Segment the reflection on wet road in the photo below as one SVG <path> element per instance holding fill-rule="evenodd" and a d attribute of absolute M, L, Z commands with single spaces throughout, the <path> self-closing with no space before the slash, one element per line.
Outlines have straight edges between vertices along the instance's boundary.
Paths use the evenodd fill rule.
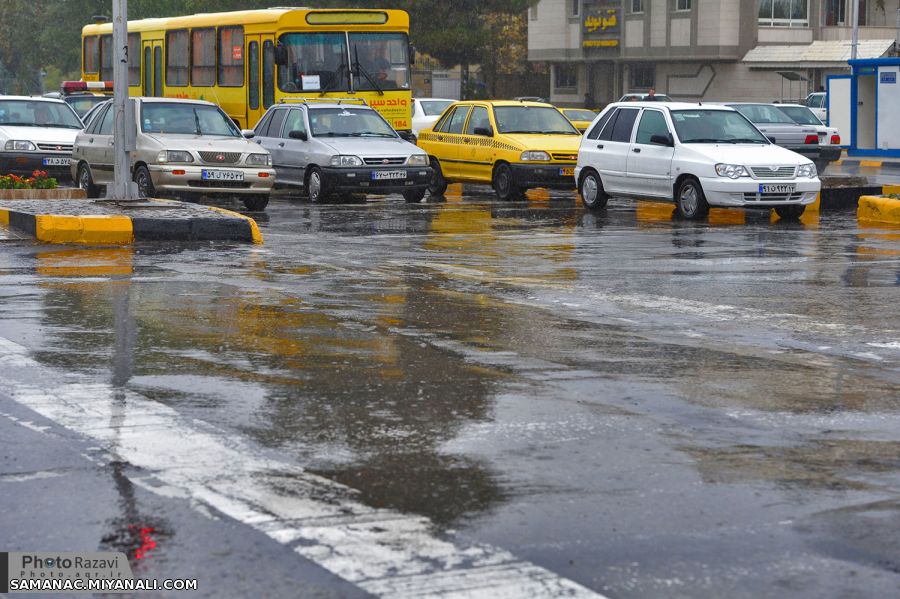
<path fill-rule="evenodd" d="M 392 201 L 326 206 L 276 200 L 259 220 L 267 245 L 259 247 L 202 244 L 106 249 L 52 248 L 14 240 L 0 245 L 0 335 L 27 367 L 0 386 L 40 412 L 101 441 L 108 451 L 174 487 L 213 489 L 206 503 L 232 517 L 265 519 L 258 529 L 375 595 L 454 588 L 463 578 L 441 578 L 420 564 L 461 562 L 494 577 L 493 563 L 517 563 L 510 573 L 558 594 L 585 588 L 614 597 L 891 596 L 900 591 L 900 302 L 900 231 L 859 226 L 852 214 L 813 214 L 796 224 L 772 222 L 768 214 L 715 209 L 706 224 L 674 221 L 669 206 L 613 201 L 605 212 L 587 213 L 566 197 L 536 193 L 520 204 L 501 204 L 485 194 L 451 191 L 446 202 L 408 205 Z M 402 513 L 406 540 L 426 547 L 394 555 L 420 581 L 400 592 L 383 565 L 361 573 L 346 563 L 355 554 L 305 521 L 330 502 L 354 512 L 348 531 L 366 519 Z M 84 388 L 104 385 L 92 425 L 53 407 L 30 371 L 81 385 L 76 401 L 97 402 Z M 182 429 L 199 435 L 181 448 L 196 453 L 197 464 L 170 447 L 153 446 Z M 281 499 L 238 496 L 264 479 Z M 140 515 L 176 543 L 162 516 Z M 212 448 L 235 461 L 232 469 L 216 463 Z M 129 494 L 126 474 L 114 470 L 115 481 Z M 144 417 L 153 422 L 140 435 L 122 424 L 140 427 Z M 531 563 L 560 578 L 527 572 Z M 184 471 L 167 468 L 165 459 L 181 460 Z M 129 522 L 139 509 L 123 499 Z M 230 480 L 212 486 L 211 474 Z M 139 439 L 145 453 L 130 451 Z"/>

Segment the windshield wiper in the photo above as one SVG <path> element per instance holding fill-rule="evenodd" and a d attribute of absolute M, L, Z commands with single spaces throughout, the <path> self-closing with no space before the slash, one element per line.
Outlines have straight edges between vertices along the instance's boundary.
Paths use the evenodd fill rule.
<path fill-rule="evenodd" d="M 766 144 L 766 142 L 762 140 L 754 138 L 738 138 L 734 139 L 727 139 L 728 143 L 736 144 L 741 143 L 755 143 Z"/>
<path fill-rule="evenodd" d="M 357 73 L 362 73 L 363 75 L 370 84 L 372 86 L 378 91 L 379 95 L 384 95 L 384 91 L 371 76 L 361 65 L 359 61 L 358 54 L 358 46 L 354 43 L 354 55 L 355 61 L 354 68 Z"/>
<path fill-rule="evenodd" d="M 199 117 L 199 116 L 196 109 L 193 110 L 194 115 L 195 127 L 195 134 L 199 136 L 200 135 L 202 135 L 200 122 Z"/>
<path fill-rule="evenodd" d="M 509 131 L 502 131 L 502 133 L 511 134 L 544 134 L 549 132 L 544 131 L 534 130 L 513 130 Z"/>
<path fill-rule="evenodd" d="M 542 133 L 551 134 L 563 134 L 578 135 L 580 136 L 581 134 L 573 131 L 563 130 L 548 130 L 550 131 L 545 131 Z"/>
<path fill-rule="evenodd" d="M 383 137 L 392 138 L 396 137 L 392 134 L 380 132 L 365 131 L 361 132 L 356 132 L 348 134 L 353 137 L 371 136 L 378 137 Z"/>
<path fill-rule="evenodd" d="M 695 138 L 691 139 L 683 140 L 682 143 L 728 143 L 724 140 L 712 138 Z"/>
<path fill-rule="evenodd" d="M 348 137 L 352 134 L 347 134 L 332 132 L 318 132 L 314 133 L 314 137 Z"/>
<path fill-rule="evenodd" d="M 338 67 L 336 71 L 336 75 L 331 81 L 320 93 L 320 97 L 324 96 L 327 93 L 333 89 L 341 80 L 342 73 L 348 68 L 344 61 L 342 55 L 341 63 Z"/>
<path fill-rule="evenodd" d="M 19 126 L 36 127 L 40 126 L 35 123 L 13 122 L 3 122 L 5 123 L 0 123 L 0 126 Z"/>

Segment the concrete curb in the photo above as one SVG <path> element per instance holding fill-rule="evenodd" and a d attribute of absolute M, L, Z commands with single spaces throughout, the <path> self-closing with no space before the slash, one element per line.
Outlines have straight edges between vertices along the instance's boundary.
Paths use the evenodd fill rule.
<path fill-rule="evenodd" d="M 861 196 L 859 200 L 857 215 L 859 221 L 886 223 L 900 225 L 900 200 L 886 197 L 868 196 Z"/>
<path fill-rule="evenodd" d="M 855 166 L 863 168 L 875 168 L 896 169 L 900 169 L 900 162 L 896 161 L 890 161 L 871 158 L 851 158 L 845 157 L 832 163 L 839 166 Z"/>
<path fill-rule="evenodd" d="M 56 189 L 6 189 L 0 190 L 0 200 L 87 200 L 86 191 L 76 188 L 58 188 Z"/>
<path fill-rule="evenodd" d="M 76 208 L 73 214 L 43 214 L 40 208 L 20 209 L 16 206 L 0 206 L 0 223 L 44 243 L 123 246 L 136 242 L 155 241 L 230 241 L 263 244 L 263 238 L 255 221 L 251 218 L 232 211 L 206 206 L 190 205 L 192 214 L 178 215 L 157 215 L 152 211 L 135 209 L 133 214 L 123 214 L 124 210 L 117 210 L 118 214 L 79 214 Z M 154 200 L 173 204 L 173 209 L 181 206 L 182 202 Z"/>

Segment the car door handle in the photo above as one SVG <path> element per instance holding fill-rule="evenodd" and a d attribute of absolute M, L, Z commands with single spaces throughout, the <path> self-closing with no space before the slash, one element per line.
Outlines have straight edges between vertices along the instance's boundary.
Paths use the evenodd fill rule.
<path fill-rule="evenodd" d="M 283 142 L 281 142 L 277 145 L 280 147 L 284 147 L 285 143 Z"/>
<path fill-rule="evenodd" d="M 94 142 L 94 138 L 89 138 L 89 143 L 93 144 Z"/>
<path fill-rule="evenodd" d="M 641 149 L 639 148 L 634 148 L 631 150 L 635 153 L 640 153 L 641 151 Z"/>
<path fill-rule="evenodd" d="M 599 149 L 603 149 L 604 147 L 604 145 L 602 144 L 598 144 L 597 147 Z"/>

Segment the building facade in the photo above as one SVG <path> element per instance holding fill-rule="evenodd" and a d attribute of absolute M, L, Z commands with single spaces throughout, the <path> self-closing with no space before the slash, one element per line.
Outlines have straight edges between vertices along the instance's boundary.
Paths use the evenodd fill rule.
<path fill-rule="evenodd" d="M 676 99 L 718 101 L 735 99 L 765 101 L 799 99 L 824 86 L 827 75 L 848 72 L 853 0 L 541 0 L 529 10 L 528 45 L 529 59 L 551 63 L 551 101 L 564 105 L 605 104 L 628 92 L 645 92 L 651 87 Z M 858 59 L 896 56 L 900 22 L 900 0 L 860 0 Z"/>

